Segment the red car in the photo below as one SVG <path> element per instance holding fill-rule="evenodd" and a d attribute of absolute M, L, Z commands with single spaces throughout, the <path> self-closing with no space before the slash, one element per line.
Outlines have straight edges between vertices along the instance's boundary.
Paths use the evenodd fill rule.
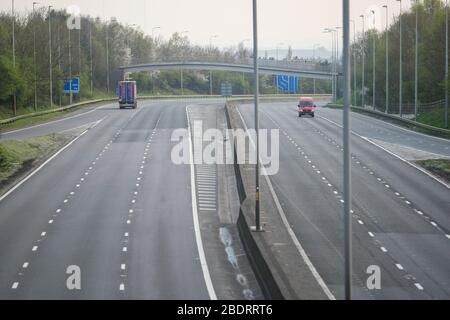
<path fill-rule="evenodd" d="M 313 118 L 315 112 L 316 106 L 313 99 L 305 97 L 300 99 L 298 106 L 299 117 L 301 117 L 303 115 L 311 115 Z"/>

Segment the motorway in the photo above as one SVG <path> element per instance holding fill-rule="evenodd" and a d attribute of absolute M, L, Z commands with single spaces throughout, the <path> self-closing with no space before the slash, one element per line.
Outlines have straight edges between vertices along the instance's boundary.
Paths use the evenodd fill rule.
<path fill-rule="evenodd" d="M 375 145 L 372 141 L 382 141 L 445 156 L 450 156 L 450 141 L 419 134 L 360 114 L 352 113 L 352 158 L 353 256 L 354 268 L 353 283 L 354 299 L 450 299 L 450 189 L 390 152 Z M 316 118 L 298 116 L 295 103 L 262 103 L 260 109 L 260 127 L 267 129 L 278 129 L 280 133 L 280 171 L 269 178 L 283 209 L 296 235 L 321 277 L 337 299 L 344 298 L 344 247 L 342 159 L 342 111 L 319 107 L 316 112 Z M 381 289 L 368 290 L 368 266 L 377 266 L 381 272 Z M 238 108 L 248 128 L 254 127 L 253 105 L 243 105 Z"/>
<path fill-rule="evenodd" d="M 174 129 L 189 128 L 193 121 L 203 120 L 206 128 L 224 128 L 223 100 L 199 101 L 143 101 L 137 110 L 119 110 L 115 104 L 99 105 L 79 110 L 63 118 L 36 126 L 3 133 L 0 139 L 18 139 L 81 128 L 82 135 L 10 194 L 0 199 L 0 299 L 263 299 L 239 240 L 234 223 L 239 206 L 235 183 L 231 178 L 233 170 L 224 166 L 176 165 L 171 161 L 171 151 L 176 143 L 170 139 Z M 374 143 L 385 142 L 450 157 L 449 141 L 416 133 L 352 112 L 354 259 L 354 291 L 356 299 L 450 299 L 450 189 Z M 319 107 L 316 118 L 298 118 L 295 103 L 261 103 L 261 128 L 280 129 L 280 172 L 270 178 L 282 207 L 297 237 L 324 281 L 336 298 L 343 298 L 342 137 L 342 111 Z M 381 290 L 367 290 L 368 266 L 378 266 L 381 271 Z M 81 273 L 81 290 L 68 290 L 69 266 L 78 266 Z M 253 107 L 243 104 L 239 109 L 248 127 L 253 126 Z"/>
<path fill-rule="evenodd" d="M 36 126 L 4 133 L 1 139 L 18 139 L 64 131 L 90 124 L 91 128 L 80 135 L 65 149 L 11 193 L 0 200 L 0 298 L 7 299 L 262 299 L 259 288 L 231 223 L 226 224 L 219 220 L 217 206 L 202 207 L 200 190 L 205 191 L 199 176 L 209 175 L 207 186 L 209 199 L 221 198 L 216 186 L 218 177 L 215 167 L 201 168 L 190 165 L 175 165 L 171 160 L 171 150 L 176 143 L 170 139 L 174 129 L 188 128 L 187 104 L 204 104 L 195 116 L 215 119 L 217 110 L 209 101 L 154 101 L 140 103 L 138 110 L 120 110 L 116 104 L 108 104 L 80 110 L 64 118 Z M 230 261 L 230 250 L 240 257 Z M 230 247 L 224 248 L 225 239 Z"/>

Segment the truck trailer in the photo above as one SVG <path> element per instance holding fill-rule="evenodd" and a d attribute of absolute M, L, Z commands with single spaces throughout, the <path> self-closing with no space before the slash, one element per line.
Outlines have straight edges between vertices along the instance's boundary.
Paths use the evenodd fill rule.
<path fill-rule="evenodd" d="M 130 108 L 136 109 L 137 107 L 137 88 L 136 81 L 120 81 L 118 85 L 118 97 L 120 109 L 123 109 L 127 107 L 132 107 Z"/>

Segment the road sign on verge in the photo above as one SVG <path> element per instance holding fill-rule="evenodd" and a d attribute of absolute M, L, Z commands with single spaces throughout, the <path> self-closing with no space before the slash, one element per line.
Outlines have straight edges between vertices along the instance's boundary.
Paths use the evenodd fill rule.
<path fill-rule="evenodd" d="M 80 79 L 79 77 L 75 77 L 73 78 L 72 79 L 72 93 L 74 94 L 78 94 L 80 89 L 79 87 Z M 64 85 L 63 92 L 69 94 L 70 92 L 70 79 L 64 79 Z"/>
<path fill-rule="evenodd" d="M 225 97 L 231 97 L 233 93 L 232 92 L 232 84 L 228 82 L 226 82 L 221 84 L 221 95 Z"/>

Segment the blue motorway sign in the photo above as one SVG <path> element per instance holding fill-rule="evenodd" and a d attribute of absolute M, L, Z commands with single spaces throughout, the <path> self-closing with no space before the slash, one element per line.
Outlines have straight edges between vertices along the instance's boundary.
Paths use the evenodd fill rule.
<path fill-rule="evenodd" d="M 72 93 L 74 94 L 78 94 L 80 89 L 79 87 L 80 79 L 79 77 L 75 77 L 73 78 L 72 79 Z M 65 79 L 64 82 L 64 87 L 63 89 L 64 93 L 70 93 L 70 79 Z"/>
<path fill-rule="evenodd" d="M 278 75 L 274 76 L 274 85 L 278 87 L 278 89 L 284 93 L 296 94 L 298 92 L 299 82 L 299 78 L 294 76 L 281 75 Z"/>

